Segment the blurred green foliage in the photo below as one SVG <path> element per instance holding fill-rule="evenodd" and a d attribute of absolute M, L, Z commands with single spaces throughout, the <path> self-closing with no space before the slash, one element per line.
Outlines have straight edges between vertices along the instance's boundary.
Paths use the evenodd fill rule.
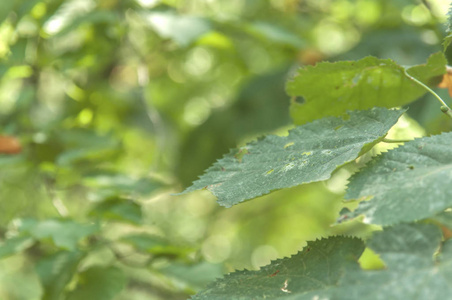
<path fill-rule="evenodd" d="M 329 228 L 339 214 L 346 177 L 354 170 L 350 165 L 339 170 L 326 184 L 318 183 L 279 191 L 229 209 L 219 208 L 208 193 L 202 192 L 176 197 L 171 195 L 191 183 L 208 166 L 229 149 L 268 132 L 284 134 L 290 126 L 289 99 L 284 90 L 284 83 L 299 65 L 309 65 L 324 60 L 360 59 L 369 54 L 408 65 L 424 63 L 431 53 L 441 50 L 448 1 L 375 0 L 249 0 L 245 1 L 195 0 L 13 0 L 0 2 L 0 135 L 13 137 L 21 142 L 22 150 L 16 154 L 0 154 L 0 299 L 185 299 L 228 270 L 236 268 L 257 268 L 273 259 L 295 253 L 307 240 L 342 232 L 358 236 L 367 234 L 368 228 L 358 222 Z M 434 101 L 425 96 L 410 107 L 411 119 L 399 127 L 414 136 L 422 130 L 432 133 L 451 128 Z"/>

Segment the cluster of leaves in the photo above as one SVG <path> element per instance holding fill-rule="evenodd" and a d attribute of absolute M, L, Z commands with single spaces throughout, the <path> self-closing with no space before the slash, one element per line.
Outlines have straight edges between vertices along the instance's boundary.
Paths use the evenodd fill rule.
<path fill-rule="evenodd" d="M 361 217 L 364 223 L 382 226 L 380 231 L 376 231 L 367 241 L 345 236 L 334 236 L 308 243 L 304 249 L 292 257 L 277 260 L 257 271 L 238 271 L 227 275 L 196 295 L 191 299 L 397 299 L 412 298 L 445 299 L 452 293 L 447 279 L 452 275 L 450 235 L 444 236 L 441 230 L 450 231 L 449 211 L 452 206 L 452 194 L 449 187 L 452 176 L 452 132 L 400 142 L 399 147 L 380 154 L 369 162 L 350 178 L 345 197 L 346 201 L 354 201 L 357 206 L 353 211 L 345 207 L 338 221 Z M 297 126 L 285 137 L 269 135 L 230 152 L 208 169 L 186 192 L 206 188 L 218 198 L 219 204 L 228 207 L 260 196 L 275 190 L 301 184 L 329 179 L 334 171 L 362 156 L 379 142 L 390 142 L 384 139 L 390 129 L 405 111 L 397 108 L 413 101 L 439 82 L 446 73 L 447 62 L 442 52 L 431 55 L 426 64 L 412 67 L 402 67 L 393 61 L 368 57 L 355 62 L 321 63 L 315 66 L 302 68 L 287 84 L 287 92 L 294 97 L 303 97 L 303 103 L 292 102 L 291 112 Z M 366 247 L 378 255 L 384 268 L 379 270 L 363 270 L 358 262 Z"/>
<path fill-rule="evenodd" d="M 274 1 L 78 0 L 13 0 L 0 3 L 0 299 L 186 299 L 222 273 L 224 266 L 208 258 L 210 232 L 242 226 L 237 210 L 228 220 L 220 209 L 201 207 L 211 198 L 196 195 L 195 199 L 171 196 L 177 183 L 187 184 L 219 156 L 244 139 L 289 125 L 291 116 L 297 126 L 287 137 L 269 136 L 232 151 L 216 164 L 189 190 L 208 188 L 220 199 L 220 204 L 227 207 L 265 194 L 304 183 L 326 181 L 338 168 L 347 168 L 383 139 L 405 110 L 386 109 L 411 103 L 426 92 L 410 76 L 434 87 L 445 72 L 446 59 L 442 53 L 433 54 L 423 66 L 403 67 L 391 60 L 368 57 L 355 62 L 324 63 L 301 69 L 284 91 L 284 81 L 295 64 L 311 65 L 321 60 L 357 59 L 369 54 L 384 58 L 397 57 L 400 63 L 414 66 L 436 50 L 434 41 L 443 37 L 434 13 L 411 1 Z M 353 212 L 344 212 L 342 220 L 364 214 L 371 224 L 391 225 L 430 217 L 450 206 L 447 192 L 439 185 L 445 178 L 447 155 L 435 153 L 447 139 L 447 134 L 427 142 L 419 140 L 391 152 L 387 159 L 369 166 L 352 178 L 346 199 L 373 198 Z M 401 261 L 386 273 L 364 280 L 365 273 L 355 265 L 364 245 L 359 239 L 337 237 L 312 243 L 298 256 L 274 263 L 256 274 L 245 271 L 239 280 L 232 274 L 195 297 L 220 298 L 261 297 L 295 296 L 305 289 L 291 277 L 282 278 L 290 268 L 296 278 L 303 263 L 318 270 L 317 277 L 323 277 L 319 247 L 341 264 L 324 266 L 331 277 L 322 286 L 338 286 L 330 291 L 311 295 L 323 297 L 348 290 L 352 279 L 361 284 L 403 275 Z M 293 212 L 292 220 L 303 218 L 288 203 L 284 211 L 261 220 L 263 226 L 248 226 L 249 232 L 234 246 L 229 263 L 236 267 L 255 248 L 270 239 L 269 235 L 286 236 L 271 227 L 285 228 L 286 212 Z M 386 189 L 389 196 L 377 193 L 370 179 L 385 186 L 383 178 L 411 189 L 410 197 L 424 197 L 415 207 L 410 202 L 393 207 L 394 198 L 409 197 Z M 335 209 L 325 210 L 325 200 L 318 213 L 305 215 L 328 227 Z M 410 225 L 396 230 L 434 237 L 433 226 Z M 409 182 L 437 185 L 438 201 L 426 201 L 432 193 L 411 187 Z M 390 259 L 385 259 L 376 234 L 366 245 L 381 256 L 389 268 Z M 278 199 L 272 207 L 255 205 L 246 214 L 267 213 L 285 200 Z M 257 279 L 249 284 L 266 288 L 242 290 L 237 284 L 249 276 Z M 435 223 L 450 224 L 448 212 L 435 216 Z M 437 107 L 422 125 L 444 128 L 427 122 L 436 119 Z M 297 248 L 306 235 L 291 233 Z M 380 238 L 389 245 L 391 227 Z M 404 161 L 407 154 L 420 156 L 418 161 Z M 405 212 L 387 214 L 385 209 L 400 210 L 409 207 Z M 288 193 L 292 200 L 305 190 Z M 324 196 L 320 186 L 314 186 L 319 198 Z M 430 246 L 439 245 L 441 241 L 431 240 Z M 305 279 L 315 272 L 307 269 Z M 380 168 L 387 165 L 388 176 Z M 225 245 L 220 243 L 209 254 Z M 402 242 L 396 252 L 404 251 Z"/>

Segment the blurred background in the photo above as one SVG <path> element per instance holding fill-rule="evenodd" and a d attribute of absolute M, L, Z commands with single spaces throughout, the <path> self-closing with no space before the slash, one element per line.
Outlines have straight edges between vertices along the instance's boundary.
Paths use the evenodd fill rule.
<path fill-rule="evenodd" d="M 354 60 L 370 55 L 392 59 L 403 65 L 423 64 L 430 54 L 441 50 L 449 1 L 443 0 L 155 0 L 12 0 L 0 2 L 0 153 L 0 235 L 0 300 L 61 299 L 186 299 L 215 278 L 235 269 L 255 269 L 275 259 L 296 253 L 309 240 L 342 233 L 364 237 L 371 230 L 357 221 L 332 227 L 343 205 L 341 201 L 346 182 L 354 167 L 347 166 L 337 171 L 329 181 L 284 190 L 226 209 L 217 205 L 213 196 L 205 191 L 175 197 L 211 164 L 232 148 L 265 134 L 283 134 L 292 127 L 289 115 L 290 100 L 285 92 L 285 82 L 298 67 L 323 61 Z M 402 118 L 394 132 L 408 138 L 452 129 L 435 101 L 427 96 L 410 105 L 409 116 Z M 449 98 L 447 90 L 437 90 L 445 99 Z"/>

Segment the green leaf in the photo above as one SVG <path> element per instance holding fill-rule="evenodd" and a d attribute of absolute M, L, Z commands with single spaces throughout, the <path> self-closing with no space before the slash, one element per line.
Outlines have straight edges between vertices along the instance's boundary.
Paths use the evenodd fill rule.
<path fill-rule="evenodd" d="M 147 234 L 131 234 L 133 235 L 128 235 L 121 238 L 121 241 L 131 245 L 140 251 L 160 256 L 182 256 L 187 254 L 191 250 L 178 246 L 172 245 L 169 241 L 164 238 L 158 236 Z"/>
<path fill-rule="evenodd" d="M 135 224 L 142 224 L 142 213 L 141 206 L 135 202 L 131 200 L 122 198 L 111 198 L 102 202 L 93 208 L 89 215 L 100 219 L 113 221 L 117 221 Z"/>
<path fill-rule="evenodd" d="M 171 277 L 176 278 L 190 285 L 190 286 L 198 289 L 203 288 L 209 283 L 223 275 L 224 268 L 222 264 L 215 264 L 207 262 L 200 262 L 202 263 L 191 265 L 179 263 L 173 263 L 159 270 L 166 275 Z"/>
<path fill-rule="evenodd" d="M 404 105 L 422 96 L 426 91 L 405 75 L 404 68 L 389 59 L 378 59 L 374 57 L 367 57 L 358 61 L 345 61 L 333 63 L 326 62 L 320 63 L 315 66 L 308 66 L 299 70 L 297 75 L 287 83 L 287 93 L 294 97 L 302 96 L 305 103 L 292 102 L 290 110 L 295 124 L 303 124 L 327 116 L 338 116 L 349 110 L 365 110 L 376 106 L 390 108 Z M 431 56 L 426 64 L 413 67 L 406 70 L 413 76 L 427 84 L 434 82 L 435 78 L 445 73 L 447 61 L 442 53 L 436 53 Z"/>
<path fill-rule="evenodd" d="M 65 146 L 66 150 L 58 155 L 55 162 L 62 167 L 74 167 L 74 165 L 83 161 L 95 161 L 111 159 L 115 155 L 122 149 L 118 141 L 111 135 L 99 135 L 93 132 L 86 130 L 73 129 L 59 132 L 58 137 Z"/>
<path fill-rule="evenodd" d="M 75 289 L 69 293 L 66 299 L 73 300 L 86 299 L 107 300 L 114 299 L 115 296 L 120 293 L 126 284 L 126 278 L 122 270 L 115 267 L 108 267 L 94 266 L 78 274 L 78 283 Z"/>
<path fill-rule="evenodd" d="M 36 266 L 36 270 L 39 276 L 44 289 L 44 293 L 43 300 L 56 300 L 61 299 L 61 295 L 66 285 L 72 278 L 76 271 L 78 265 L 83 256 L 83 254 L 79 252 L 70 252 L 62 251 L 53 255 L 39 260 Z"/>
<path fill-rule="evenodd" d="M 447 299 L 452 292 L 452 288 L 449 281 L 452 275 L 452 243 L 451 239 L 441 245 L 441 233 L 437 226 L 422 224 L 403 224 L 374 234 L 369 243 L 369 247 L 381 257 L 387 265 L 385 270 L 362 270 L 356 261 L 363 251 L 364 245 L 360 240 L 346 237 L 334 237 L 310 243 L 297 255 L 274 262 L 258 271 L 241 271 L 230 274 L 212 284 L 205 290 L 194 296 L 193 299 L 200 300 L 208 299 L 213 300 L 227 299 L 236 300 L 284 299 L 295 300 L 330 299 L 364 300 L 371 299 Z M 439 255 L 434 254 L 441 248 Z"/>
<path fill-rule="evenodd" d="M 445 52 L 449 46 L 452 41 L 452 34 L 448 34 L 444 39 L 443 44 L 443 51 Z"/>
<path fill-rule="evenodd" d="M 437 52 L 439 53 L 432 54 L 429 58 L 426 64 L 419 65 L 411 67 L 407 69 L 407 73 L 412 76 L 424 83 L 430 86 L 435 86 L 439 84 L 442 79 L 442 75 L 446 73 L 446 69 L 447 61 L 443 53 Z"/>
<path fill-rule="evenodd" d="M 296 49 L 300 49 L 301 47 L 305 46 L 305 42 L 300 37 L 293 33 L 281 27 L 274 24 L 263 22 L 257 22 L 250 24 L 247 28 L 249 32 L 274 44 L 279 44 L 288 46 L 292 47 Z"/>
<path fill-rule="evenodd" d="M 97 172 L 99 173 L 87 175 L 83 177 L 83 183 L 89 187 L 95 189 L 96 193 L 100 192 L 109 196 L 128 195 L 146 196 L 163 186 L 163 184 L 149 178 L 143 178 L 135 179 L 124 174 L 109 172 Z"/>
<path fill-rule="evenodd" d="M 433 216 L 447 208 L 452 206 L 452 191 L 449 186 L 452 179 L 452 133 L 444 133 L 440 135 L 417 139 L 381 155 L 372 161 L 358 173 L 352 176 L 345 197 L 347 199 L 364 199 L 368 197 L 373 197 L 368 201 L 362 201 L 356 210 L 348 215 L 350 218 L 363 214 L 365 217 L 363 222 L 375 224 L 386 225 L 423 219 Z"/>
<path fill-rule="evenodd" d="M 66 26 L 62 27 L 60 31 L 55 34 L 55 37 L 59 37 L 73 32 L 83 25 L 88 24 L 97 24 L 95 25 L 104 24 L 113 25 L 120 22 L 119 16 L 111 11 L 93 11 L 85 14 L 74 17 Z"/>
<path fill-rule="evenodd" d="M 371 110 L 350 112 L 348 121 L 337 117 L 324 118 L 296 128 L 290 131 L 288 136 L 283 137 L 270 135 L 251 143 L 239 149 L 235 149 L 214 164 L 190 187 L 182 193 L 206 188 L 218 197 L 219 204 L 228 207 L 237 204 L 245 200 L 266 194 L 273 190 L 290 187 L 306 183 L 328 179 L 336 168 L 357 158 L 362 148 L 373 143 L 386 135 L 387 131 L 392 127 L 403 112 L 402 110 L 389 110 L 382 108 L 375 108 Z"/>
<path fill-rule="evenodd" d="M 448 18 L 447 23 L 447 30 L 448 34 L 445 38 L 443 42 L 443 51 L 445 52 L 452 41 L 452 3 L 449 8 L 449 10 L 447 14 Z"/>
<path fill-rule="evenodd" d="M 50 238 L 57 247 L 73 251 L 77 249 L 77 245 L 80 240 L 98 231 L 98 227 L 93 224 L 83 224 L 75 222 L 71 220 L 66 220 L 48 219 L 40 222 L 33 219 L 22 219 L 19 228 L 21 232 L 26 232 L 36 239 L 39 240 Z"/>
<path fill-rule="evenodd" d="M 292 295 L 297 299 L 314 299 L 315 292 L 325 290 L 338 284 L 344 271 L 359 271 L 358 259 L 364 249 L 364 244 L 360 239 L 345 237 L 331 237 L 329 238 L 309 243 L 302 251 L 292 257 L 277 260 L 257 271 L 237 271 L 209 285 L 207 289 L 194 296 L 193 299 L 200 300 L 238 299 L 242 300 L 263 299 L 281 299 Z"/>
<path fill-rule="evenodd" d="M 10 238 L 4 241 L 2 245 L 0 245 L 0 259 L 1 259 L 8 256 L 13 255 L 26 249 L 30 247 L 34 244 L 34 239 L 28 236 L 20 236 L 16 237 Z"/>
<path fill-rule="evenodd" d="M 14 1 L 1 1 L 0 4 L 0 25 L 6 19 L 14 7 Z"/>
<path fill-rule="evenodd" d="M 419 224 L 402 224 L 384 231 L 375 233 L 369 243 L 369 247 L 378 254 L 386 264 L 386 270 L 363 272 L 348 274 L 343 278 L 344 286 L 338 292 L 344 296 L 350 294 L 349 299 L 374 299 L 375 294 L 369 294 L 368 290 L 377 291 L 380 299 L 443 299 L 448 298 L 452 290 L 448 280 L 452 274 L 452 244 L 450 240 L 441 245 L 442 234 L 439 228 L 433 225 Z M 440 254 L 436 255 L 437 249 L 441 249 Z"/>
<path fill-rule="evenodd" d="M 168 38 L 173 40 L 181 46 L 187 46 L 190 44 L 202 35 L 209 31 L 211 27 L 210 23 L 206 19 L 198 17 L 183 15 L 177 15 L 172 12 L 151 12 L 146 17 L 149 24 L 156 32 L 159 35 L 163 38 Z"/>

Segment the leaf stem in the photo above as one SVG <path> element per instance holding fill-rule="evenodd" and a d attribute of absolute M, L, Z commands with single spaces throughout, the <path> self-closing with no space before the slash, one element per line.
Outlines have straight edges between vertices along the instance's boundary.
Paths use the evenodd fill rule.
<path fill-rule="evenodd" d="M 404 68 L 404 72 L 407 77 L 418 84 L 419 85 L 426 89 L 429 92 L 442 104 L 441 108 L 440 108 L 442 112 L 449 116 L 451 119 L 452 117 L 452 111 L 451 109 L 441 97 L 430 88 L 426 85 L 414 77 L 408 74 L 407 70 L 405 69 Z"/>
<path fill-rule="evenodd" d="M 403 143 L 411 141 L 412 140 L 404 139 L 391 139 L 383 138 L 382 142 L 387 143 Z"/>

